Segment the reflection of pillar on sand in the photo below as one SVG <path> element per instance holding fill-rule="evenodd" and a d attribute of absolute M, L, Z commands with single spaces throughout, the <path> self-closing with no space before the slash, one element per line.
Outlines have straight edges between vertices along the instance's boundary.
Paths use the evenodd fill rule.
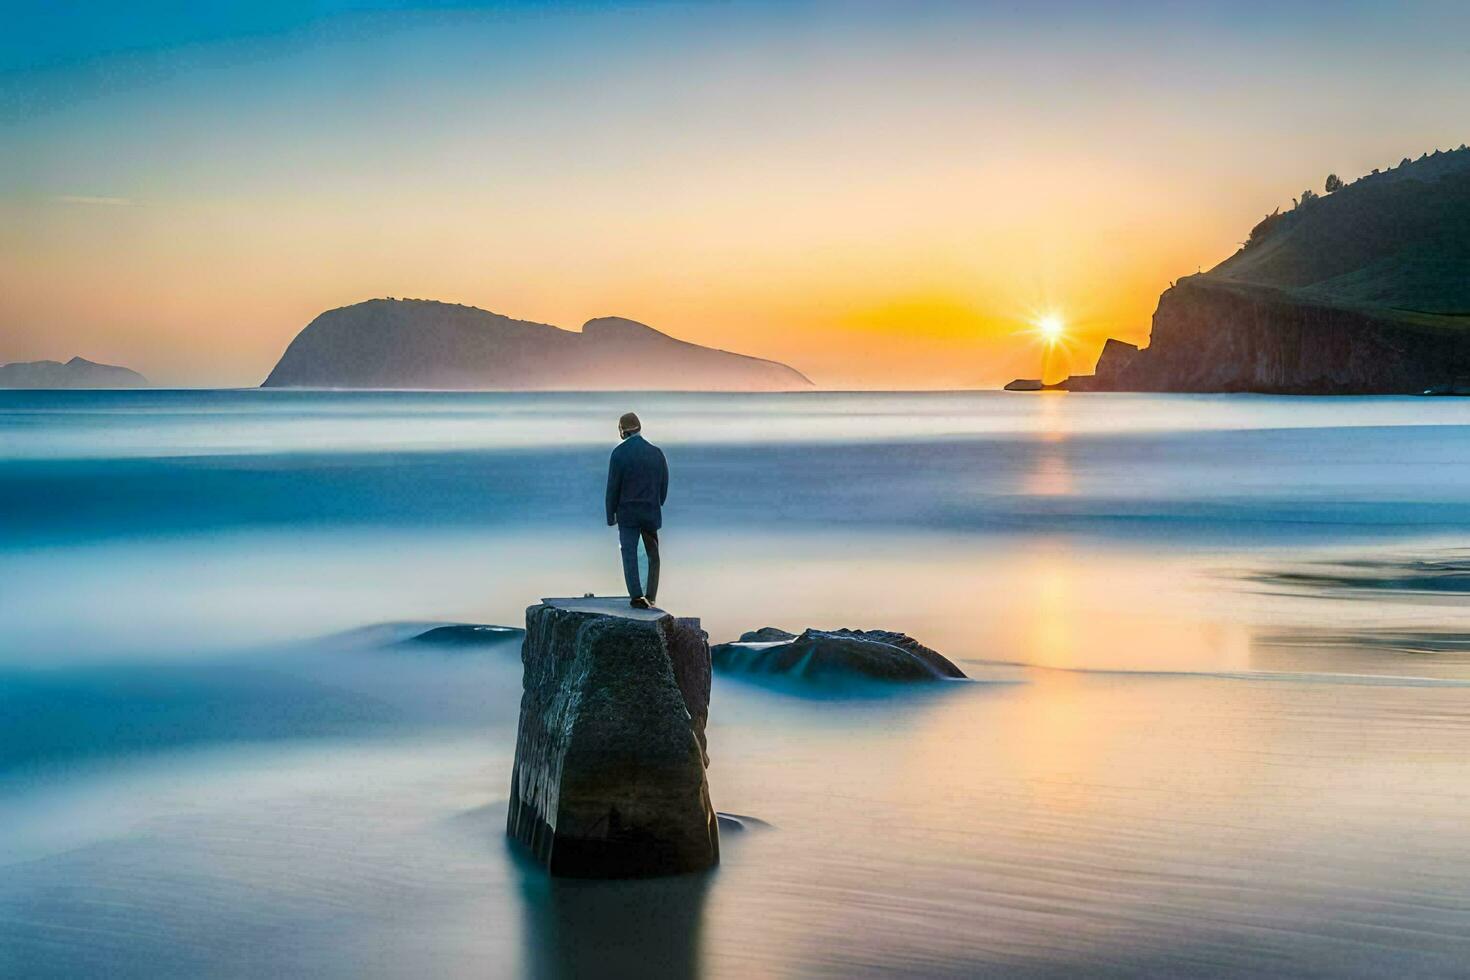
<path fill-rule="evenodd" d="M 547 876 L 527 861 L 523 864 L 521 878 L 523 937 L 522 974 L 535 978 L 614 978 L 697 977 L 701 975 L 701 934 L 707 890 L 714 877 L 707 872 L 643 880 L 577 880 Z"/>

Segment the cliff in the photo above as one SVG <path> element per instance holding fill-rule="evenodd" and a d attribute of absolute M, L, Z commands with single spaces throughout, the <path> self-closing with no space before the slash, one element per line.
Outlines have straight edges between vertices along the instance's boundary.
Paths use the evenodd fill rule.
<path fill-rule="evenodd" d="M 1391 171 L 1369 175 L 1324 196 L 1307 196 L 1292 211 L 1267 215 L 1238 252 L 1208 272 L 1181 279 L 1161 295 L 1146 349 L 1109 340 L 1094 375 L 1070 378 L 1065 386 L 1074 390 L 1122 390 L 1328 394 L 1415 393 L 1453 383 L 1470 372 L 1470 150 L 1461 149 L 1408 161 Z"/>
<path fill-rule="evenodd" d="M 1181 280 L 1160 297 L 1150 346 L 1131 354 L 1102 359 L 1092 379 L 1069 379 L 1068 388 L 1094 390 L 1226 392 L 1263 392 L 1301 394 L 1364 394 L 1417 393 L 1470 373 L 1470 321 L 1462 327 L 1394 313 L 1331 305 L 1265 287 L 1245 287 L 1197 276 Z"/>
<path fill-rule="evenodd" d="M 635 321 L 613 317 L 592 319 L 578 333 L 542 323 L 518 320 L 472 307 L 422 300 L 377 299 L 323 313 L 306 326 L 291 343 L 262 386 L 353 388 L 629 390 L 792 390 L 812 386 L 802 373 L 776 362 L 683 342 Z"/>
<path fill-rule="evenodd" d="M 148 382 L 143 375 L 124 367 L 96 363 L 78 356 L 64 363 L 48 360 L 29 362 L 16 362 L 0 365 L 0 388 L 52 389 L 61 388 L 134 388 L 147 386 Z"/>
<path fill-rule="evenodd" d="M 677 619 L 659 610 L 632 610 L 626 600 L 550 599 L 528 609 L 523 647 L 523 697 L 511 787 L 507 834 L 526 845 L 553 875 L 580 877 L 625 877 L 680 873 L 707 868 L 719 863 L 718 825 L 708 792 L 705 732 L 711 680 L 710 650 L 697 620 Z"/>

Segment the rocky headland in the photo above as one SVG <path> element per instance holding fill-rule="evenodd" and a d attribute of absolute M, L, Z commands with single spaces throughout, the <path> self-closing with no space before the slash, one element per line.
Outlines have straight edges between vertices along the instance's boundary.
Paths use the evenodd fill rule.
<path fill-rule="evenodd" d="M 467 306 L 424 300 L 377 299 L 321 313 L 294 338 L 262 387 L 381 388 L 525 390 L 649 390 L 772 391 L 811 388 L 811 382 L 797 370 L 777 362 L 688 343 L 632 320 L 612 316 L 589 320 L 578 333 L 543 323 L 519 320 Z"/>
<path fill-rule="evenodd" d="M 1430 154 L 1346 183 L 1329 176 L 1324 194 L 1304 191 L 1291 210 L 1274 212 L 1258 222 L 1239 251 L 1211 270 L 1176 281 L 1160 296 L 1147 348 L 1109 339 L 1093 375 L 1072 377 L 1059 386 L 1075 391 L 1259 392 L 1297 394 L 1393 394 L 1456 390 L 1470 374 L 1470 150 L 1463 148 Z"/>
<path fill-rule="evenodd" d="M 133 388 L 146 387 L 149 383 L 143 375 L 125 367 L 98 363 L 76 356 L 65 362 L 46 360 L 27 362 L 13 362 L 0 365 L 0 388 L 47 389 Z"/>

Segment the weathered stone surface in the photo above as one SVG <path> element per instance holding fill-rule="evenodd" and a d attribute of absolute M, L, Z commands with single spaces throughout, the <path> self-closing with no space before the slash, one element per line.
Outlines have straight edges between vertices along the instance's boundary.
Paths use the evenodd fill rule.
<path fill-rule="evenodd" d="M 842 629 L 831 631 L 808 629 L 795 638 L 789 634 L 766 641 L 747 638 L 785 632 L 769 627 L 743 635 L 740 641 L 717 645 L 711 650 L 714 667 L 727 672 L 790 677 L 803 680 L 860 679 L 891 681 L 926 681 L 965 677 L 964 673 L 946 658 L 903 633 L 881 630 L 860 630 Z"/>
<path fill-rule="evenodd" d="M 527 610 L 522 707 L 511 789 L 508 834 L 526 844 L 553 875 L 581 877 L 624 877 L 682 873 L 706 868 L 718 863 L 718 828 L 707 785 L 705 729 L 710 688 L 710 652 L 698 620 L 678 619 L 660 611 L 625 611 L 613 603 L 585 600 L 548 600 Z"/>

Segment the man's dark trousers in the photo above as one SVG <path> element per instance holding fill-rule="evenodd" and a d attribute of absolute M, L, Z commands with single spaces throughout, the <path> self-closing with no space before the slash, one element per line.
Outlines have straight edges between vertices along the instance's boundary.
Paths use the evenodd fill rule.
<path fill-rule="evenodd" d="M 652 604 L 655 600 L 659 583 L 660 563 L 658 540 L 657 528 L 619 525 L 620 548 L 626 585 L 630 596 L 645 596 Z M 641 587 L 638 560 L 638 544 L 641 537 L 648 560 L 648 582 L 646 591 Z"/>

